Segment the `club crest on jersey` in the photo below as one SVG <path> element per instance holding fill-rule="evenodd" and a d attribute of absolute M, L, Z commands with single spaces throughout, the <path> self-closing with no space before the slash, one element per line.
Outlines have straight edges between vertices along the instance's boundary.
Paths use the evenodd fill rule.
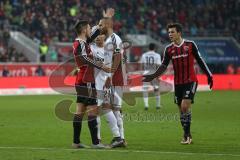
<path fill-rule="evenodd" d="M 172 50 L 171 53 L 174 54 L 175 52 L 175 50 Z"/>
<path fill-rule="evenodd" d="M 188 51 L 189 49 L 189 47 L 187 46 L 182 47 L 184 48 L 184 51 Z"/>

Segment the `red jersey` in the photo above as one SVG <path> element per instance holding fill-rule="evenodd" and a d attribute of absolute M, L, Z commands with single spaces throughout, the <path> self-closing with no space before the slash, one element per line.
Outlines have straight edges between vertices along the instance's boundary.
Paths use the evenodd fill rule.
<path fill-rule="evenodd" d="M 202 58 L 200 54 L 196 44 L 192 41 L 186 40 L 184 39 L 180 45 L 178 46 L 172 43 L 165 48 L 163 60 L 162 65 L 163 65 L 167 66 L 169 63 L 171 59 L 172 61 L 174 72 L 174 83 L 177 84 L 183 84 L 193 82 L 197 82 L 197 77 L 194 68 L 194 60 L 196 59 L 201 69 L 209 76 L 211 76 L 211 72 L 209 70 L 206 64 Z"/>
<path fill-rule="evenodd" d="M 78 73 L 77 74 L 75 84 L 80 84 L 89 82 L 93 83 L 95 82 L 94 73 L 94 67 L 99 68 L 102 66 L 96 63 L 95 63 L 92 52 L 91 53 L 90 45 L 86 42 L 80 39 L 76 39 L 73 44 L 73 52 L 76 64 L 77 64 L 78 69 L 80 69 Z"/>

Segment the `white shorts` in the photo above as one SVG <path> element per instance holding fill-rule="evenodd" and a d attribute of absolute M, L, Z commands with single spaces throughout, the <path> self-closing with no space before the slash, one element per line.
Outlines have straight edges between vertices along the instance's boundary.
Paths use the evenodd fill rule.
<path fill-rule="evenodd" d="M 111 104 L 110 103 L 111 90 L 109 89 L 104 89 L 102 90 L 97 90 L 97 106 L 102 106 L 103 103 Z"/>
<path fill-rule="evenodd" d="M 112 94 L 111 98 L 111 102 L 113 106 L 114 107 L 121 108 L 122 104 L 123 92 L 123 86 L 111 86 L 111 96 Z"/>
<path fill-rule="evenodd" d="M 95 79 L 95 85 L 97 92 L 97 106 L 101 106 L 104 103 L 110 103 L 110 98 L 107 98 L 108 93 L 110 95 L 108 92 L 109 92 L 109 90 L 104 88 L 105 83 L 107 76 L 106 76 L 102 73 L 100 72 Z"/>
<path fill-rule="evenodd" d="M 156 78 L 151 81 L 149 82 L 143 82 L 143 90 L 145 91 L 149 90 L 150 85 L 154 87 L 153 88 L 154 90 L 158 90 L 159 88 L 159 80 Z"/>

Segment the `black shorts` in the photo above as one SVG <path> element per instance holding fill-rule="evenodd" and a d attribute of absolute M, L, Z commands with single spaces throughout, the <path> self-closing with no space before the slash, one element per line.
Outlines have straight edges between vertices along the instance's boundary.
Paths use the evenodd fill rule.
<path fill-rule="evenodd" d="M 182 99 L 189 99 L 193 102 L 191 103 L 194 103 L 194 97 L 197 87 L 198 83 L 196 82 L 190 82 L 190 83 L 175 85 L 175 103 L 179 105 L 181 105 Z"/>
<path fill-rule="evenodd" d="M 96 95 L 95 83 L 84 83 L 80 84 L 75 84 L 75 88 L 77 93 L 77 98 L 76 102 L 78 103 L 82 103 L 86 106 L 91 105 L 95 105 L 97 104 Z"/>

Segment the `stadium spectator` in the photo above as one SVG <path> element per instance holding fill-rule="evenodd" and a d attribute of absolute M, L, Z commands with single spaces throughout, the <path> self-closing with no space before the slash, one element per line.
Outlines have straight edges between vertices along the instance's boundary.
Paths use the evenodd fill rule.
<path fill-rule="evenodd" d="M 7 56 L 7 60 L 4 62 L 29 62 L 27 58 L 26 58 L 22 52 L 18 52 L 14 47 L 9 47 L 8 49 Z"/>
<path fill-rule="evenodd" d="M 227 67 L 227 74 L 234 74 L 235 72 L 235 70 L 233 64 L 229 64 Z"/>
<path fill-rule="evenodd" d="M 41 43 L 39 46 L 40 62 L 41 61 L 42 62 L 46 62 L 46 56 L 48 52 L 48 45 L 45 43 Z"/>
<path fill-rule="evenodd" d="M 35 71 L 35 76 L 45 76 L 45 73 L 42 67 L 41 66 L 40 64 Z"/>
<path fill-rule="evenodd" d="M 5 67 L 4 65 L 2 73 L 2 77 L 8 77 L 9 75 L 9 71 L 6 65 Z"/>
<path fill-rule="evenodd" d="M 240 74 L 240 66 L 238 66 L 236 70 L 236 74 Z"/>
<path fill-rule="evenodd" d="M 115 0 L 117 1 L 102 0 L 92 1 L 80 0 L 76 1 L 72 0 L 67 1 L 61 0 L 36 0 L 32 1 L 24 0 L 20 5 L 14 1 L 0 1 L 0 23 L 8 23 L 16 26 L 27 35 L 41 40 L 47 35 L 49 36 L 49 40 L 56 39 L 60 41 L 73 41 L 69 38 L 74 36 L 72 31 L 73 23 L 77 18 L 88 19 L 93 25 L 99 19 L 103 8 L 107 5 L 111 5 L 117 9 L 116 14 L 116 22 L 114 27 L 119 34 L 130 33 L 143 33 L 149 31 L 156 33 L 160 36 L 166 37 L 166 32 L 163 30 L 168 22 L 175 21 L 182 23 L 186 32 L 190 35 L 204 35 L 209 32 L 212 34 L 219 35 L 227 34 L 229 36 L 234 36 L 239 42 L 240 40 L 239 7 L 240 1 L 230 0 L 209 1 L 203 0 L 193 0 L 179 1 L 177 6 L 175 4 L 176 0 L 169 0 L 167 3 L 163 0 L 134 0 L 130 1 L 126 0 Z M 137 3 L 139 7 L 135 7 Z"/>

